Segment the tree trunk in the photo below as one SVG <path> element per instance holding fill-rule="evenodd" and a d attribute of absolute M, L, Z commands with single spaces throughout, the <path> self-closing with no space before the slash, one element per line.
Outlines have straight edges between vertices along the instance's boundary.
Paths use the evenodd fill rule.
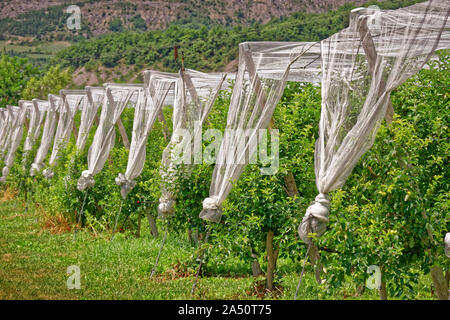
<path fill-rule="evenodd" d="M 387 294 L 386 285 L 384 277 L 384 273 L 382 269 L 380 267 L 381 271 L 381 285 L 379 289 L 379 292 L 380 300 L 387 300 L 388 298 Z"/>
<path fill-rule="evenodd" d="M 366 288 L 365 284 L 360 284 L 362 285 L 359 285 L 356 291 L 356 295 L 359 296 L 363 295 L 365 291 L 365 286 Z"/>
<path fill-rule="evenodd" d="M 193 240 L 195 245 L 198 245 L 199 243 L 199 232 L 197 229 L 193 234 Z"/>
<path fill-rule="evenodd" d="M 315 277 L 318 284 L 322 284 L 321 275 L 323 271 L 323 266 L 320 262 L 320 256 L 318 247 L 312 242 L 310 249 L 308 256 L 309 256 L 311 262 L 315 269 Z M 289 172 L 284 178 L 287 193 L 290 197 L 294 197 L 299 196 L 299 192 L 292 172 Z"/>
<path fill-rule="evenodd" d="M 433 266 L 430 271 L 434 286 L 436 295 L 439 300 L 448 300 L 449 298 L 449 291 L 448 280 L 447 282 L 442 269 L 442 268 L 438 266 Z"/>
<path fill-rule="evenodd" d="M 292 172 L 290 172 L 284 177 L 286 188 L 288 190 L 286 190 L 290 198 L 291 197 L 299 196 L 299 192 Z"/>
<path fill-rule="evenodd" d="M 137 238 L 140 238 L 141 222 L 141 214 L 139 211 L 138 216 L 138 220 L 137 235 L 136 233 Z"/>
<path fill-rule="evenodd" d="M 148 213 L 146 214 L 151 230 L 151 232 L 154 238 L 158 237 L 159 233 L 157 227 L 155 219 L 150 213 Z"/>
<path fill-rule="evenodd" d="M 197 230 L 198 236 L 198 240 L 199 242 L 203 242 L 205 238 L 205 233 L 203 232 L 198 232 Z"/>
<path fill-rule="evenodd" d="M 273 231 L 269 230 L 267 234 L 266 247 L 267 254 L 267 258 L 268 264 L 267 262 L 266 283 L 266 288 L 270 291 L 272 291 L 274 287 L 273 288 L 274 281 L 274 277 L 276 266 L 277 259 L 279 250 L 274 250 L 273 241 L 274 235 Z"/>
<path fill-rule="evenodd" d="M 315 276 L 316 280 L 319 285 L 322 283 L 321 276 L 321 275 L 323 271 L 323 266 L 320 261 L 320 256 L 318 247 L 313 243 L 312 242 L 308 255 L 312 264 L 314 265 L 315 271 Z"/>
<path fill-rule="evenodd" d="M 450 290 L 450 272 L 448 269 L 445 274 L 445 276 L 446 282 L 449 287 Z"/>
<path fill-rule="evenodd" d="M 75 123 L 74 123 L 72 128 L 75 141 L 77 140 L 78 136 L 77 128 L 76 127 Z"/>
<path fill-rule="evenodd" d="M 193 229 L 188 228 L 187 232 L 188 234 L 188 239 L 189 243 L 193 244 L 191 243 L 193 243 L 192 230 Z"/>
<path fill-rule="evenodd" d="M 253 276 L 256 277 L 257 277 L 264 274 L 258 260 L 258 256 L 254 253 L 253 252 L 252 248 L 250 246 L 250 254 L 253 260 L 252 263 L 251 267 Z"/>

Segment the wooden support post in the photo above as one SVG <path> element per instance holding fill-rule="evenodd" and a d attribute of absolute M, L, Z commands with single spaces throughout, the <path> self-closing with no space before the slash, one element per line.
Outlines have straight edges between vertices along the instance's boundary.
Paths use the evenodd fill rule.
<path fill-rule="evenodd" d="M 157 238 L 159 234 L 155 219 L 148 211 L 146 213 L 147 219 L 149 223 L 153 237 Z"/>
<path fill-rule="evenodd" d="M 119 118 L 116 123 L 117 125 L 122 138 L 123 143 L 126 149 L 129 150 L 130 148 L 130 142 L 128 137 L 124 126 L 120 118 Z"/>
<path fill-rule="evenodd" d="M 78 136 L 77 128 L 76 127 L 75 123 L 73 123 L 73 128 L 72 126 L 73 132 L 73 133 L 75 141 L 77 140 Z"/>
<path fill-rule="evenodd" d="M 368 18 L 366 16 L 361 22 L 359 26 L 359 31 L 361 42 L 367 61 L 369 72 L 373 74 L 376 64 L 377 54 L 374 42 L 367 25 Z M 388 105 L 385 116 L 386 123 L 389 125 L 392 121 L 394 113 L 394 111 L 391 100 L 389 100 Z M 384 91 L 386 87 L 386 82 L 381 78 L 379 89 L 378 91 L 380 95 Z"/>

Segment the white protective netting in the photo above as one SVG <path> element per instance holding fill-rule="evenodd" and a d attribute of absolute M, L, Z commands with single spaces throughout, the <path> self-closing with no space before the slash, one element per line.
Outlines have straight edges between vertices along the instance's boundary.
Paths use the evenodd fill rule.
<path fill-rule="evenodd" d="M 94 176 L 101 171 L 108 157 L 111 150 L 115 143 L 115 125 L 118 122 L 123 111 L 127 106 L 134 107 L 141 93 L 144 89 L 142 85 L 134 84 L 114 84 L 105 84 L 105 88 L 104 101 L 102 107 L 100 119 L 92 144 L 89 149 L 88 154 L 88 169 L 82 172 L 81 177 L 78 179 L 77 188 L 82 191 L 89 187 L 92 187 L 95 183 Z"/>
<path fill-rule="evenodd" d="M 74 120 L 77 111 L 84 108 L 87 103 L 87 97 L 84 90 L 60 90 L 60 97 L 61 99 L 60 103 L 59 118 L 57 128 L 55 133 L 52 151 L 49 161 L 49 167 L 43 171 L 44 178 L 51 179 L 54 175 L 52 167 L 56 165 L 60 149 L 64 147 L 69 142 L 70 136 L 74 129 Z"/>
<path fill-rule="evenodd" d="M 4 161 L 3 160 L 6 155 L 6 153 L 8 146 L 8 142 L 10 137 L 10 133 L 12 125 L 12 120 L 14 116 L 14 114 L 18 111 L 18 107 L 14 106 L 7 106 L 7 107 L 3 109 L 4 120 L 3 123 L 2 127 L 0 129 L 0 161 Z"/>
<path fill-rule="evenodd" d="M 179 166 L 177 169 L 178 160 L 174 161 L 175 152 L 183 152 L 184 174 L 189 174 L 192 163 L 196 163 L 195 156 L 202 152 L 202 147 L 201 143 L 194 143 L 197 136 L 202 134 L 201 127 L 208 115 L 223 85 L 227 75 L 219 73 L 209 74 L 187 69 L 189 70 L 180 71 L 178 86 L 174 104 L 173 117 L 173 131 L 171 139 L 164 151 L 160 170 L 161 178 L 161 196 L 159 200 L 158 213 L 163 218 L 170 216 L 174 214 L 174 205 L 176 198 L 176 176 L 181 173 Z"/>
<path fill-rule="evenodd" d="M 0 108 L 0 149 L 2 148 L 1 145 L 2 146 L 6 137 L 6 133 L 8 126 L 7 127 L 8 119 L 8 115 L 7 108 Z"/>
<path fill-rule="evenodd" d="M 5 182 L 11 168 L 13 164 L 15 158 L 15 154 L 19 146 L 22 139 L 23 134 L 23 130 L 26 114 L 28 109 L 28 105 L 21 100 L 19 107 L 8 107 L 8 111 L 12 113 L 11 114 L 9 119 L 10 123 L 10 128 L 6 145 L 7 153 L 4 159 L 4 166 L 2 170 L 2 175 L 0 178 L 0 182 L 3 183 Z"/>
<path fill-rule="evenodd" d="M 24 153 L 24 159 L 28 154 L 32 150 L 35 143 L 38 139 L 41 131 L 41 127 L 44 120 L 45 116 L 48 106 L 48 104 L 40 104 L 35 101 L 28 101 L 29 109 L 30 109 L 28 114 L 29 118 L 28 130 L 23 149 Z"/>
<path fill-rule="evenodd" d="M 46 112 L 44 126 L 42 134 L 40 146 L 37 150 L 35 157 L 30 169 L 30 175 L 35 176 L 44 166 L 44 161 L 47 155 L 55 134 L 57 122 L 58 122 L 58 113 L 60 105 L 61 99 L 59 96 L 54 95 L 50 94 L 48 97 L 48 101 L 33 99 L 33 100 L 38 106 L 45 105 L 48 107 Z"/>
<path fill-rule="evenodd" d="M 140 91 L 135 109 L 133 125 L 132 138 L 128 158 L 127 167 L 125 173 L 119 173 L 115 180 L 117 185 L 121 186 L 121 196 L 125 199 L 129 192 L 133 189 L 136 184 L 135 180 L 141 173 L 145 164 L 146 154 L 146 146 L 149 133 L 152 128 L 155 121 L 161 111 L 163 106 L 173 103 L 179 75 L 149 70 L 144 72 L 145 84 L 145 91 Z"/>
<path fill-rule="evenodd" d="M 319 43 L 299 42 L 248 42 L 239 44 L 239 66 L 228 112 L 226 130 L 217 156 L 210 189 L 210 196 L 203 201 L 203 209 L 200 218 L 215 222 L 219 222 L 221 218 L 221 205 L 232 189 L 232 182 L 239 178 L 247 163 L 256 156 L 257 144 L 265 136 L 259 130 L 268 128 L 273 112 L 283 93 L 287 81 L 320 82 L 320 47 Z"/>
<path fill-rule="evenodd" d="M 308 209 L 298 230 L 301 239 L 307 243 L 311 241 L 307 234 L 314 233 L 319 236 L 325 232 L 328 221 L 330 205 L 328 193 L 341 187 L 345 182 L 360 158 L 373 144 L 379 127 L 390 103 L 390 93 L 410 77 L 421 69 L 436 49 L 450 48 L 450 26 L 448 20 L 450 6 L 448 1 L 439 0 L 421 3 L 397 10 L 375 11 L 368 9 L 359 9 L 352 12 L 349 27 L 321 42 L 323 67 L 322 88 L 322 107 L 319 128 L 319 137 L 316 143 L 315 158 L 316 185 L 319 193 L 314 202 Z"/>
<path fill-rule="evenodd" d="M 77 151 L 81 151 L 85 148 L 90 131 L 92 127 L 99 108 L 103 102 L 105 90 L 103 87 L 96 87 L 86 86 L 85 89 L 86 98 L 83 103 L 82 108 L 79 128 L 78 129 L 78 134 L 76 144 Z"/>

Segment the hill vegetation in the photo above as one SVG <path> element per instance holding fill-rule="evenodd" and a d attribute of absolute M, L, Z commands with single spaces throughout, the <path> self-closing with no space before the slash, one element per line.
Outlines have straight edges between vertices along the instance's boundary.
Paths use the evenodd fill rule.
<path fill-rule="evenodd" d="M 346 4 L 338 9 L 324 13 L 311 13 L 297 12 L 288 17 L 275 18 L 265 24 L 256 23 L 249 25 L 226 26 L 217 24 L 206 25 L 196 22 L 183 24 L 173 23 L 165 30 L 155 30 L 144 32 L 129 31 L 109 34 L 93 39 L 82 41 L 58 53 L 52 63 L 71 67 L 75 69 L 84 67 L 87 72 L 100 69 L 99 67 L 113 68 L 123 65 L 134 65 L 134 74 L 145 68 L 154 68 L 166 71 L 175 71 L 180 67 L 174 60 L 172 51 L 175 45 L 180 46 L 185 55 L 186 67 L 203 71 L 235 71 L 238 51 L 238 43 L 246 41 L 318 41 L 335 33 L 348 25 L 349 11 L 354 8 L 355 4 Z M 418 1 L 410 0 L 392 0 L 381 2 L 369 2 L 365 5 L 377 4 L 380 8 L 396 8 L 406 6 Z M 129 81 L 126 77 L 120 81 Z"/>

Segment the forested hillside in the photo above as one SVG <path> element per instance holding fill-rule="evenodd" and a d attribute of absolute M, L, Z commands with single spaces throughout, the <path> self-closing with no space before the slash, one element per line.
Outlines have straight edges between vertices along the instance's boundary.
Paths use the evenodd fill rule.
<path fill-rule="evenodd" d="M 76 68 L 75 81 L 76 85 L 95 84 L 120 78 L 120 81 L 136 81 L 136 76 L 142 69 L 153 68 L 169 71 L 176 71 L 179 67 L 173 58 L 173 47 L 178 44 L 185 55 L 187 67 L 203 71 L 235 71 L 237 64 L 236 60 L 238 44 L 244 41 L 317 41 L 325 38 L 347 26 L 348 22 L 349 11 L 354 8 L 355 4 L 346 4 L 338 9 L 322 13 L 311 13 L 297 12 L 288 17 L 276 18 L 265 24 L 255 23 L 247 26 L 239 25 L 231 27 L 218 24 L 206 25 L 196 22 L 185 24 L 176 23 L 172 24 L 165 30 L 156 30 L 144 32 L 126 32 L 109 34 L 95 39 L 83 41 L 60 52 L 51 63 Z M 416 0 L 396 0 L 380 2 L 367 2 L 366 6 L 375 4 L 382 8 L 398 8 L 417 2 Z"/>
<path fill-rule="evenodd" d="M 359 5 L 367 1 L 361 0 L 263 0 L 256 1 L 248 0 L 188 0 L 176 1 L 172 0 L 158 1 L 152 1 L 130 0 L 126 1 L 110 0 L 87 0 L 69 1 L 65 0 L 39 1 L 6 0 L 0 3 L 0 34 L 20 36 L 34 36 L 49 39 L 56 37 L 68 39 L 77 36 L 89 37 L 113 31 L 134 30 L 150 30 L 167 28 L 170 23 L 200 22 L 204 24 L 218 23 L 224 25 L 267 23 L 271 18 L 287 16 L 295 12 L 325 12 L 338 7 L 346 3 L 353 2 Z M 83 29 L 74 35 L 65 28 L 65 21 L 69 15 L 64 12 L 69 5 L 76 5 L 80 6 L 83 23 Z"/>

